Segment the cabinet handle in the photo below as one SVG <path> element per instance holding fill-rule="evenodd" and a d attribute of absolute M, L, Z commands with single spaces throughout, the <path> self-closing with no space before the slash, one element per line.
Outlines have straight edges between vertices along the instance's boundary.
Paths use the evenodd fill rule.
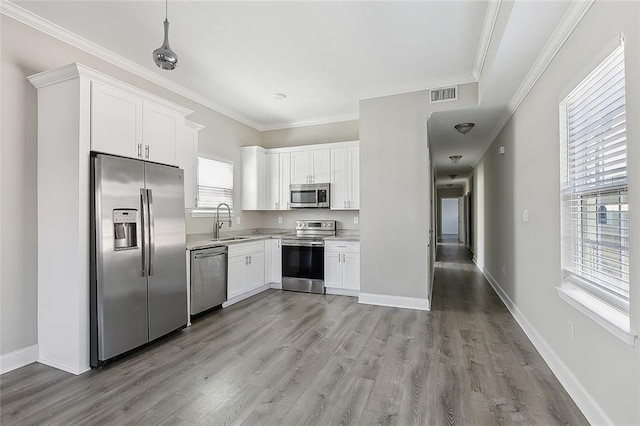
<path fill-rule="evenodd" d="M 343 203 L 344 204 L 343 207 L 346 208 L 347 207 L 346 202 L 345 200 Z"/>
<path fill-rule="evenodd" d="M 343 254 L 342 255 L 342 259 L 344 264 L 346 262 L 346 258 L 344 257 L 347 255 Z"/>
<path fill-rule="evenodd" d="M 278 202 L 276 202 L 275 205 L 275 209 L 278 210 L 279 209 L 278 206 Z"/>
<path fill-rule="evenodd" d="M 338 254 L 338 263 L 341 263 L 341 256 L 342 255 Z"/>
<path fill-rule="evenodd" d="M 248 256 L 245 256 L 245 265 L 248 265 Z"/>
<path fill-rule="evenodd" d="M 290 209 L 290 204 L 291 203 L 287 202 L 287 209 Z"/>
<path fill-rule="evenodd" d="M 146 145 L 145 148 L 145 158 L 148 159 L 149 159 L 149 153 L 150 149 L 149 145 Z"/>
<path fill-rule="evenodd" d="M 138 158 L 142 158 L 142 144 L 137 144 L 138 156 Z"/>
<path fill-rule="evenodd" d="M 249 259 L 249 264 L 253 263 L 252 262 L 252 257 L 250 254 Z"/>
<path fill-rule="evenodd" d="M 348 207 L 351 208 L 351 201 L 348 201 Z"/>

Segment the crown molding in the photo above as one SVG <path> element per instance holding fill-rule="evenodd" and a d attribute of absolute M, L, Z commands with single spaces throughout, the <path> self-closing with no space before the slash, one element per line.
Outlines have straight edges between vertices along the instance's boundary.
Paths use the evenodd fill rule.
<path fill-rule="evenodd" d="M 281 130 L 285 129 L 319 125 L 350 121 L 359 120 L 359 114 L 349 114 L 345 115 L 335 116 L 330 116 L 317 119 L 297 122 L 276 124 L 271 126 L 265 126 L 258 130 L 262 131 Z"/>
<path fill-rule="evenodd" d="M 540 78 L 590 8 L 593 4 L 595 0 L 574 0 L 556 28 L 534 63 L 529 72 L 508 104 L 505 112 L 488 138 L 491 142 L 471 166 L 474 168 L 488 150 L 502 130 Z"/>
<path fill-rule="evenodd" d="M 262 126 L 250 119 L 230 110 L 202 95 L 168 79 L 113 52 L 74 33 L 35 14 L 8 0 L 1 0 L 0 5 L 0 13 L 5 15 L 46 34 L 97 57 L 137 76 L 149 81 L 237 121 L 262 132 Z"/>
<path fill-rule="evenodd" d="M 501 0 L 496 0 L 488 2 L 477 52 L 472 73 L 477 82 L 479 81 L 481 76 L 490 45 L 501 4 Z"/>

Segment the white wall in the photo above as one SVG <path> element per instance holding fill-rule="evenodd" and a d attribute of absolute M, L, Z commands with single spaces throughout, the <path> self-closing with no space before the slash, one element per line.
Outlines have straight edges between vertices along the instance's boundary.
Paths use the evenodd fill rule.
<path fill-rule="evenodd" d="M 260 132 L 182 97 L 12 19 L 1 14 L 2 64 L 2 124 L 0 218 L 1 247 L 0 294 L 0 356 L 37 344 L 37 258 L 36 194 L 37 190 L 36 178 L 37 116 L 36 89 L 27 81 L 26 76 L 74 62 L 78 62 L 191 109 L 195 113 L 188 118 L 205 126 L 200 133 L 200 149 L 214 155 L 227 158 L 237 163 L 235 179 L 240 182 L 240 146 L 261 143 Z M 243 226 L 255 227 L 260 225 L 260 217 L 251 211 L 243 214 Z M 241 198 L 241 187 L 234 193 L 239 206 Z M 199 225 L 187 220 L 187 229 Z M 206 219 L 206 224 L 210 230 L 211 219 Z"/>
<path fill-rule="evenodd" d="M 620 33 L 625 34 L 629 166 L 631 239 L 630 259 L 640 259 L 640 128 L 637 118 L 640 114 L 640 2 L 596 2 L 592 7 L 474 170 L 475 248 L 478 263 L 495 283 L 548 363 L 587 416 L 594 423 L 611 422 L 622 425 L 640 424 L 640 349 L 629 346 L 559 298 L 556 288 L 560 283 L 560 201 L 558 102 L 611 51 Z M 640 263 L 631 260 L 632 329 L 640 332 Z M 520 219 L 525 208 L 530 211 L 530 222 L 525 223 Z M 568 332 L 568 321 L 573 321 L 575 338 L 571 339 Z M 500 145 L 505 145 L 506 153 L 501 157 L 497 151 Z"/>
<path fill-rule="evenodd" d="M 442 234 L 454 235 L 458 236 L 458 198 L 444 198 L 441 202 L 441 220 L 442 226 L 441 230 Z"/>

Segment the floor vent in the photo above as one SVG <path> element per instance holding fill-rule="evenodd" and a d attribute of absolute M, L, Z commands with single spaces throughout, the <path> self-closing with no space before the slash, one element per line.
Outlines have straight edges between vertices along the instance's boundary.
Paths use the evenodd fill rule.
<path fill-rule="evenodd" d="M 447 101 L 456 101 L 458 98 L 458 86 L 453 86 L 449 87 L 434 89 L 429 90 L 430 99 L 430 103 L 435 103 Z"/>

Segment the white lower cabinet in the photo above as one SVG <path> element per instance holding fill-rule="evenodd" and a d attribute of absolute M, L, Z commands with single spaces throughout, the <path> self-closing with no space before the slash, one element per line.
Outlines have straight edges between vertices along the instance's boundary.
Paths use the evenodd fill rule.
<path fill-rule="evenodd" d="M 228 301 L 251 291 L 264 285 L 265 283 L 265 262 L 264 241 L 254 242 L 229 245 L 228 258 L 227 299 Z"/>
<path fill-rule="evenodd" d="M 325 286 L 329 292 L 333 289 L 342 289 L 348 291 L 359 291 L 360 287 L 360 267 L 359 242 L 325 241 L 324 269 L 325 267 Z"/>
<path fill-rule="evenodd" d="M 265 240 L 265 282 L 270 283 L 281 284 L 282 280 L 282 252 L 281 239 L 278 238 Z"/>

